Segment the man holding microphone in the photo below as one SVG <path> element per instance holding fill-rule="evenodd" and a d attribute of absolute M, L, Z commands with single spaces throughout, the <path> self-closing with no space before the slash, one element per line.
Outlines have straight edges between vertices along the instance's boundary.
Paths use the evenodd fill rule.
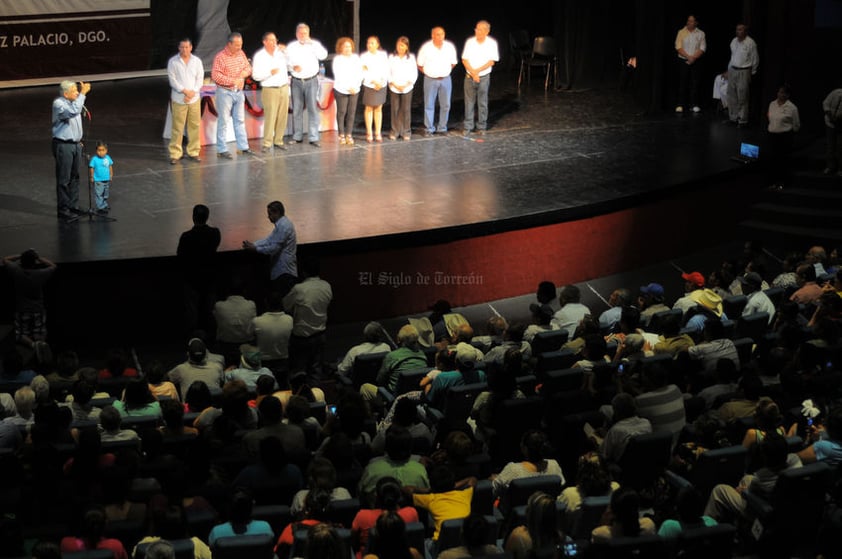
<path fill-rule="evenodd" d="M 52 106 L 52 150 L 56 163 L 56 193 L 58 218 L 64 220 L 75 220 L 76 216 L 85 213 L 78 208 L 79 199 L 79 166 L 82 156 L 82 140 L 83 136 L 82 113 L 86 111 L 84 105 L 87 93 L 92 89 L 90 83 L 81 82 L 77 85 L 74 81 L 65 80 L 60 83 L 60 95 L 54 99 Z"/>

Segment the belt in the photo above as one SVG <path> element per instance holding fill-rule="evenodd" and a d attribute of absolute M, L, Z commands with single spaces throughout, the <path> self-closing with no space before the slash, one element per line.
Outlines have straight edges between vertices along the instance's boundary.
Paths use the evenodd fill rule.
<path fill-rule="evenodd" d="M 293 76 L 294 81 L 295 80 L 302 81 L 302 82 L 311 80 L 317 78 L 318 74 L 314 74 L 314 75 L 305 78 L 301 78 Z"/>
<path fill-rule="evenodd" d="M 447 75 L 449 76 L 435 77 L 429 76 L 425 74 L 425 77 L 430 79 L 437 80 L 442 80 L 447 78 L 451 76 Z"/>
<path fill-rule="evenodd" d="M 55 138 L 56 137 L 52 138 L 52 141 L 57 143 L 72 144 L 77 144 L 80 142 L 77 140 L 70 140 Z"/>
<path fill-rule="evenodd" d="M 749 70 L 753 67 L 736 67 L 732 66 L 729 68 L 736 70 Z"/>
<path fill-rule="evenodd" d="M 238 92 L 242 90 L 237 89 L 237 88 L 219 85 L 217 83 L 217 87 L 230 91 L 234 92 Z"/>

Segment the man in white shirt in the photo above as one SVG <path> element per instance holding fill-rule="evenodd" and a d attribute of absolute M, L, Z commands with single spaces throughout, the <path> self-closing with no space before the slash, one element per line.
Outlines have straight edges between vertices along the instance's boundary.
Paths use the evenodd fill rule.
<path fill-rule="evenodd" d="M 187 154 L 188 159 L 198 162 L 200 158 L 199 153 L 201 146 L 200 132 L 201 114 L 200 92 L 204 76 L 204 69 L 201 59 L 192 54 L 192 43 L 190 39 L 186 38 L 180 41 L 178 47 L 179 53 L 168 60 L 167 70 L 168 78 L 171 89 L 171 114 L 172 118 L 171 137 L 168 150 L 171 164 L 176 164 L 181 158 L 183 153 L 182 142 L 185 129 L 185 124 L 188 139 Z"/>
<path fill-rule="evenodd" d="M 685 26 L 676 34 L 675 47 L 679 63 L 679 87 L 678 102 L 674 112 L 682 113 L 688 100 L 693 113 L 701 112 L 698 103 L 698 88 L 700 73 L 700 67 L 699 60 L 706 51 L 706 44 L 705 33 L 697 28 L 697 21 L 694 15 L 689 15 Z"/>
<path fill-rule="evenodd" d="M 290 361 L 290 368 L 293 373 L 303 371 L 320 374 L 324 355 L 326 325 L 328 308 L 332 299 L 332 289 L 329 283 L 319 277 L 320 269 L 318 261 L 311 258 L 302 260 L 300 268 L 304 279 L 293 287 L 283 300 L 285 310 L 293 316 L 293 327 L 289 345 Z"/>
<path fill-rule="evenodd" d="M 417 61 L 420 72 L 424 75 L 424 107 L 425 111 L 424 122 L 425 130 L 423 134 L 427 138 L 437 132 L 446 136 L 452 90 L 452 83 L 450 73 L 457 63 L 457 56 L 455 47 L 452 42 L 445 40 L 445 30 L 441 27 L 434 27 L 431 32 L 431 40 L 424 43 L 418 53 Z M 438 126 L 435 125 L 435 109 L 437 100 L 440 110 Z"/>
<path fill-rule="evenodd" d="M 385 331 L 380 323 L 376 322 L 369 322 L 365 327 L 363 331 L 365 342 L 351 347 L 338 365 L 337 370 L 339 374 L 348 375 L 351 371 L 355 360 L 357 356 L 367 354 L 388 352 L 392 350 L 391 346 L 385 341 Z"/>
<path fill-rule="evenodd" d="M 568 339 L 573 339 L 575 331 L 584 316 L 592 314 L 588 307 L 580 303 L 581 294 L 579 288 L 574 285 L 568 285 L 563 287 L 559 295 L 559 300 L 562 308 L 556 312 L 551 322 L 552 329 L 557 330 L 562 329 L 568 331 Z"/>
<path fill-rule="evenodd" d="M 289 82 L 287 70 L 286 46 L 278 44 L 275 34 L 271 32 L 265 32 L 262 39 L 264 47 L 254 53 L 252 67 L 252 77 L 261 84 L 261 98 L 264 114 L 263 139 L 262 152 L 267 153 L 271 151 L 273 144 L 277 150 L 286 150 L 283 139 L 286 128 L 290 94 Z"/>
<path fill-rule="evenodd" d="M 315 147 L 320 147 L 319 138 L 320 115 L 317 103 L 319 91 L 318 79 L 320 67 L 320 61 L 326 59 L 328 53 L 324 46 L 318 41 L 311 38 L 309 25 L 300 22 L 296 28 L 296 40 L 288 44 L 286 51 L 288 67 L 292 76 L 291 92 L 293 105 L 293 139 L 291 143 L 302 143 L 304 134 L 303 125 L 303 113 L 305 104 L 308 116 L 308 139 L 310 144 Z"/>
<path fill-rule="evenodd" d="M 728 103 L 729 119 L 731 123 L 744 127 L 748 125 L 749 89 L 751 78 L 757 71 L 759 64 L 759 58 L 757 46 L 754 40 L 747 35 L 747 26 L 741 22 L 736 28 L 736 37 L 731 41 L 730 46 L 731 55 L 727 71 L 722 75 L 728 79 L 727 99 Z"/>
<path fill-rule="evenodd" d="M 490 84 L 490 76 L 493 66 L 499 59 L 499 52 L 496 40 L 488 36 L 491 27 L 489 22 L 482 20 L 477 23 L 475 29 L 475 36 L 467 40 L 463 49 L 462 62 L 466 72 L 464 88 L 465 117 L 463 134 L 469 136 L 474 127 L 474 109 L 476 104 L 478 110 L 476 128 L 477 134 L 483 135 L 487 129 L 488 107 L 488 95 Z"/>
<path fill-rule="evenodd" d="M 748 301 L 742 312 L 742 316 L 746 316 L 760 312 L 765 312 L 769 314 L 768 324 L 772 323 L 776 310 L 774 305 L 767 295 L 761 289 L 763 280 L 761 276 L 755 272 L 749 272 L 739 278 L 742 288 L 743 294 L 747 296 Z"/>

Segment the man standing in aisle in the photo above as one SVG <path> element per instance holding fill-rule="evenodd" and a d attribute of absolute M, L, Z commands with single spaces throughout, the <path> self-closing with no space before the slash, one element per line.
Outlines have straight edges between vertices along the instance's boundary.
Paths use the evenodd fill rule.
<path fill-rule="evenodd" d="M 86 95 L 91 89 L 90 83 L 80 82 L 78 87 L 75 82 L 65 80 L 60 83 L 60 95 L 52 102 L 52 150 L 56 163 L 56 193 L 58 218 L 64 220 L 75 220 L 77 215 L 85 213 L 78 208 L 79 198 L 79 167 L 82 156 L 82 148 L 81 141 L 83 137 L 82 113 L 86 110 L 84 106 Z"/>
<path fill-rule="evenodd" d="M 288 64 L 292 77 L 291 90 L 293 106 L 293 139 L 291 143 L 302 143 L 304 134 L 303 125 L 303 113 L 305 104 L 308 116 L 308 142 L 315 147 L 320 147 L 319 138 L 319 129 L 320 119 L 317 105 L 319 90 L 318 78 L 320 61 L 326 59 L 328 53 L 324 46 L 318 41 L 311 38 L 309 25 L 300 22 L 296 28 L 296 40 L 288 44 L 286 52 Z"/>
<path fill-rule="evenodd" d="M 692 107 L 692 112 L 697 113 L 701 111 L 698 102 L 698 88 L 701 69 L 699 61 L 706 51 L 706 44 L 705 33 L 697 27 L 697 21 L 694 15 L 688 15 L 686 26 L 677 33 L 675 44 L 679 65 L 679 84 L 678 101 L 674 112 L 683 113 L 685 106 Z"/>
<path fill-rule="evenodd" d="M 424 43 L 418 53 L 417 62 L 420 71 L 424 76 L 424 137 L 430 137 L 436 132 L 447 136 L 447 123 L 449 114 L 452 89 L 452 83 L 450 73 L 457 63 L 457 56 L 455 47 L 452 42 L 445 40 L 445 30 L 441 27 L 434 27 L 431 32 L 431 40 Z M 437 100 L 440 110 L 438 127 L 435 126 L 435 110 Z"/>
<path fill-rule="evenodd" d="M 465 117 L 463 135 L 469 136 L 474 127 L 474 109 L 476 104 L 478 111 L 476 126 L 477 135 L 484 135 L 487 128 L 488 108 L 488 97 L 492 67 L 499 59 L 499 52 L 496 40 L 489 36 L 491 26 L 489 22 L 482 20 L 475 25 L 475 36 L 466 41 L 462 55 L 462 62 L 466 71 L 464 86 Z"/>
<path fill-rule="evenodd" d="M 252 72 L 251 65 L 242 50 L 243 39 L 240 33 L 234 32 L 229 35 L 227 45 L 214 57 L 211 78 L 217 85 L 215 100 L 218 117 L 217 128 L 217 157 L 231 160 L 232 156 L 227 147 L 226 132 L 230 121 L 233 125 L 238 152 L 242 154 L 256 155 L 249 147 L 245 124 L 245 96 L 243 91 L 245 80 Z"/>
<path fill-rule="evenodd" d="M 200 92 L 204 75 L 204 69 L 201 59 L 192 54 L 192 41 L 188 38 L 184 38 L 178 44 L 178 54 L 170 58 L 167 67 L 168 78 L 171 89 L 171 112 L 172 118 L 171 137 L 169 147 L 170 164 L 176 165 L 183 155 L 182 146 L 185 124 L 188 139 L 187 152 L 187 158 L 196 161 L 200 161 L 199 153 L 201 145 L 200 136 L 201 108 L 201 97 Z"/>
<path fill-rule="evenodd" d="M 253 58 L 253 78 L 261 84 L 261 98 L 264 114 L 263 140 L 262 153 L 270 152 L 273 144 L 277 150 L 285 150 L 283 138 L 286 131 L 290 92 L 287 68 L 286 47 L 278 44 L 276 36 L 273 32 L 266 32 L 262 40 L 264 47 L 256 52 Z"/>
<path fill-rule="evenodd" d="M 273 287 L 281 296 L 285 296 L 296 283 L 298 278 L 296 255 L 297 249 L 296 232 L 293 224 L 285 215 L 285 208 L 281 201 L 273 201 L 267 205 L 267 215 L 269 220 L 274 226 L 273 230 L 266 238 L 253 242 L 247 240 L 243 242 L 243 249 L 269 255 L 271 264 L 270 277 Z"/>
<path fill-rule="evenodd" d="M 743 127 L 748 126 L 749 88 L 752 76 L 756 74 L 759 64 L 759 58 L 757 46 L 754 40 L 747 35 L 747 26 L 741 22 L 736 28 L 736 36 L 730 43 L 731 54 L 728 70 L 722 75 L 728 79 L 727 99 L 728 103 L 729 119 L 731 123 Z"/>

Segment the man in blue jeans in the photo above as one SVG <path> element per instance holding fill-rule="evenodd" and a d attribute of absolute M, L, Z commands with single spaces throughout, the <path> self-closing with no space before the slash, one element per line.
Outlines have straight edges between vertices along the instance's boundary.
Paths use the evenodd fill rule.
<path fill-rule="evenodd" d="M 215 100 L 218 117 L 217 128 L 217 154 L 219 158 L 231 159 L 233 155 L 228 151 L 226 137 L 227 127 L 229 123 L 233 125 L 237 147 L 240 154 L 255 155 L 249 147 L 245 124 L 245 96 L 243 91 L 245 80 L 252 73 L 251 65 L 242 50 L 243 39 L 241 34 L 234 32 L 229 35 L 227 44 L 214 58 L 211 75 L 211 79 L 217 84 Z"/>
<path fill-rule="evenodd" d="M 434 27 L 431 32 L 431 40 L 424 43 L 418 53 L 417 62 L 420 71 L 424 76 L 424 137 L 430 137 L 436 132 L 447 136 L 447 123 L 449 114 L 452 89 L 452 85 L 450 73 L 457 62 L 456 49 L 452 42 L 445 40 L 445 30 L 441 27 Z M 435 126 L 435 111 L 437 99 L 440 111 L 438 127 Z"/>
<path fill-rule="evenodd" d="M 309 25 L 300 22 L 296 28 L 296 40 L 289 43 L 286 51 L 289 69 L 292 77 L 291 82 L 291 91 L 293 106 L 293 140 L 289 143 L 302 143 L 304 134 L 303 125 L 303 112 L 306 104 L 308 119 L 308 142 L 315 147 L 320 147 L 319 138 L 319 130 L 320 118 L 317 104 L 319 91 L 318 77 L 320 68 L 319 63 L 327 57 L 328 53 L 324 46 L 318 41 L 311 38 Z"/>
<path fill-rule="evenodd" d="M 476 127 L 477 134 L 483 135 L 487 129 L 488 107 L 488 96 L 492 67 L 499 59 L 499 52 L 496 40 L 489 37 L 490 27 L 489 21 L 481 20 L 475 26 L 475 36 L 466 41 L 462 55 L 462 62 L 466 71 L 464 86 L 465 117 L 463 134 L 468 137 L 474 128 L 474 108 L 478 107 Z"/>

